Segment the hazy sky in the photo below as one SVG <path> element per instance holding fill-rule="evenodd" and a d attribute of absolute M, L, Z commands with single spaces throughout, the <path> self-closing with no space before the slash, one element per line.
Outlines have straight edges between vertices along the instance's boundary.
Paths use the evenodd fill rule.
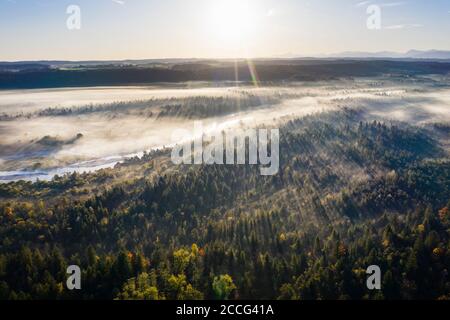
<path fill-rule="evenodd" d="M 406 51 L 410 49 L 450 49 L 450 0 L 365 1 L 349 0 L 159 0 L 0 0 L 0 60 L 25 60 L 48 59 L 78 60 L 97 59 L 182 58 L 272 57 L 276 56 L 324 54 L 345 51 Z M 66 12 L 68 5 L 78 5 L 81 11 L 81 30 L 68 30 L 66 23 L 69 16 Z M 369 30 L 366 23 L 369 16 L 366 11 L 369 5 L 377 4 L 381 11 L 381 29 Z"/>

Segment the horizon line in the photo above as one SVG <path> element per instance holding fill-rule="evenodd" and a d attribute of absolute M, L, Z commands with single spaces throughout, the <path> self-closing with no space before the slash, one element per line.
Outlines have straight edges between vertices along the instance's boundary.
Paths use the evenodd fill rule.
<path fill-rule="evenodd" d="M 392 51 L 388 50 L 368 51 L 364 51 L 352 50 L 333 53 L 320 53 L 308 55 L 294 54 L 288 53 L 270 56 L 248 57 L 174 57 L 144 58 L 114 58 L 110 59 L 106 58 L 78 59 L 42 59 L 18 60 L 0 59 L 0 63 L 12 63 L 35 62 L 66 62 L 70 63 L 89 62 L 110 62 L 133 61 L 147 61 L 180 60 L 199 60 L 203 61 L 208 60 L 220 60 L 224 61 L 229 60 L 252 60 L 277 59 L 281 60 L 304 59 L 344 59 L 348 58 L 353 59 L 362 59 L 366 58 L 375 59 L 385 58 L 398 59 L 414 59 L 425 60 L 429 59 L 438 60 L 447 60 L 447 58 L 424 58 L 400 57 L 414 51 L 423 53 L 436 52 L 445 52 L 450 54 L 450 49 L 425 49 L 421 50 L 415 49 L 410 49 L 406 51 Z M 384 56 L 374 57 L 369 55 L 382 54 L 384 53 L 398 55 L 398 57 L 388 55 Z M 357 57 L 353 56 L 345 56 L 345 54 L 365 54 L 368 56 L 361 56 Z"/>

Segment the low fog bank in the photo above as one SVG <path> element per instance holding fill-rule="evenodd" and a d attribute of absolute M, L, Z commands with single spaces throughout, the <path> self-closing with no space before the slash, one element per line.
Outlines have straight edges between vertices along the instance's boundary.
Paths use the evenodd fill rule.
<path fill-rule="evenodd" d="M 363 111 L 365 120 L 376 119 L 402 121 L 421 126 L 436 123 L 450 123 L 450 86 L 436 86 L 434 82 L 407 82 L 367 79 L 356 81 L 351 80 L 310 83 L 292 83 L 288 85 L 268 87 L 142 88 L 108 88 L 0 91 L 0 114 L 31 113 L 51 107 L 59 108 L 80 108 L 89 104 L 110 103 L 117 101 L 135 101 L 149 99 L 153 101 L 173 99 L 180 110 L 185 107 L 196 108 L 195 97 L 228 97 L 224 100 L 206 100 L 219 111 L 230 106 L 230 101 L 258 97 L 261 102 L 225 115 L 209 116 L 201 119 L 204 129 L 210 131 L 241 127 L 253 127 L 280 122 L 314 113 L 345 108 L 356 108 Z M 170 146 L 177 142 L 172 140 L 172 134 L 178 129 L 193 131 L 194 123 L 198 119 L 168 114 L 164 117 L 154 116 L 155 104 L 149 105 L 139 105 L 138 113 L 133 106 L 128 110 L 110 108 L 82 113 L 74 113 L 52 116 L 32 115 L 0 121 L 0 181 L 47 179 L 59 173 L 91 171 L 113 166 L 127 157 L 141 155 L 143 151 Z"/>

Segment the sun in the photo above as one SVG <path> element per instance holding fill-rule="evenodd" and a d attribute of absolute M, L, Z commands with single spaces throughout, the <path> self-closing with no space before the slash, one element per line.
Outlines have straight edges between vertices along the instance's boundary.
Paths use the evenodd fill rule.
<path fill-rule="evenodd" d="M 253 3 L 243 0 L 212 0 L 208 26 L 210 28 L 209 32 L 214 39 L 228 45 L 232 44 L 237 45 L 244 45 L 244 43 L 257 35 L 257 21 L 255 12 L 256 10 Z"/>

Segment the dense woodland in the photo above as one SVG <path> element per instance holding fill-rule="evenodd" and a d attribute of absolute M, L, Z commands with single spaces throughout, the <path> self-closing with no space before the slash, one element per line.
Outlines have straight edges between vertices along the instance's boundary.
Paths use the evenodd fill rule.
<path fill-rule="evenodd" d="M 230 96 L 198 96 L 178 98 L 156 99 L 132 101 L 107 103 L 105 104 L 94 104 L 78 107 L 52 107 L 32 112 L 26 113 L 21 112 L 13 114 L 0 113 L 0 121 L 7 121 L 27 118 L 27 119 L 43 117 L 57 117 L 78 116 L 86 114 L 100 114 L 113 116 L 132 115 L 149 118 L 154 117 L 158 118 L 171 117 L 177 117 L 185 119 L 201 119 L 211 117 L 216 117 L 270 105 L 279 103 L 283 100 L 275 95 L 263 97 L 248 92 L 244 90 L 236 90 L 230 92 Z M 298 97 L 300 94 L 284 94 L 282 98 L 291 98 Z"/>
<path fill-rule="evenodd" d="M 436 137 L 449 137 L 440 127 L 419 128 L 400 123 L 366 121 L 358 111 L 343 110 L 291 120 L 280 129 L 280 170 L 276 176 L 262 177 L 258 166 L 221 165 L 175 166 L 170 164 L 168 151 L 156 151 L 109 169 L 90 174 L 73 174 L 35 183 L 15 182 L 0 185 L 0 299 L 324 299 L 450 299 L 450 162 L 447 152 Z M 82 290 L 66 290 L 66 266 L 78 264 L 82 270 Z M 374 263 L 382 269 L 382 290 L 369 291 L 366 286 L 366 268 Z"/>
<path fill-rule="evenodd" d="M 0 89 L 7 89 L 105 86 L 114 86 L 161 83 L 176 83 L 194 81 L 218 82 L 227 81 L 253 81 L 253 76 L 250 70 L 249 62 L 257 69 L 258 79 L 264 82 L 293 81 L 311 81 L 337 79 L 347 77 L 373 77 L 385 75 L 397 76 L 408 78 L 412 76 L 434 74 L 447 75 L 450 70 L 450 62 L 446 60 L 430 61 L 424 59 L 414 60 L 389 59 L 383 60 L 321 59 L 258 59 L 250 62 L 246 60 L 232 61 L 226 60 L 162 61 L 145 62 L 131 61 L 112 61 L 106 65 L 99 61 L 88 64 L 72 62 L 42 61 L 38 63 L 0 63 Z"/>

